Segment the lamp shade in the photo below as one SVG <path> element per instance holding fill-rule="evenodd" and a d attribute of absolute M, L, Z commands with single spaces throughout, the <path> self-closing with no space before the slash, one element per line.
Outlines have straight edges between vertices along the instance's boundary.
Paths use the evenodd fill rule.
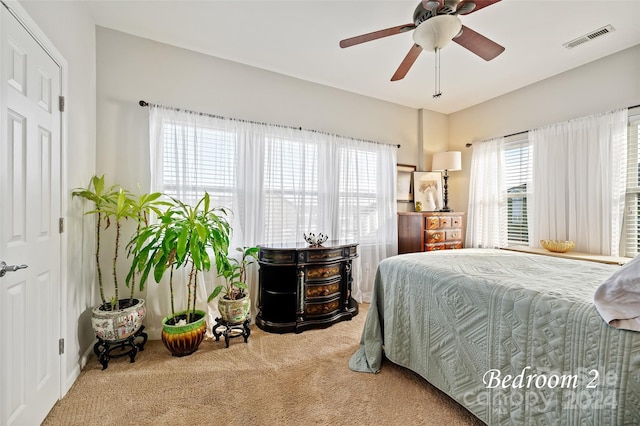
<path fill-rule="evenodd" d="M 436 48 L 441 49 L 447 45 L 462 29 L 462 24 L 460 20 L 457 16 L 449 15 L 438 15 L 424 21 L 414 30 L 413 34 L 414 42 L 427 51 L 434 51 Z"/>
<path fill-rule="evenodd" d="M 433 156 L 432 165 L 432 171 L 456 171 L 461 170 L 461 151 L 448 151 L 446 152 L 435 153 Z"/>

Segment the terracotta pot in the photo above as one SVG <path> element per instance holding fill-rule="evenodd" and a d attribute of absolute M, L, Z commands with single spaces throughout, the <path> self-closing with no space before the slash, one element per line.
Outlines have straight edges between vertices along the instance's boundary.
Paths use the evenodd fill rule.
<path fill-rule="evenodd" d="M 166 317 L 162 320 L 163 329 L 161 334 L 162 340 L 166 348 L 171 352 L 173 356 L 186 356 L 191 354 L 197 350 L 204 337 L 206 330 L 206 312 L 197 309 L 192 315 L 191 322 L 182 325 L 176 324 L 179 320 L 187 318 L 187 311 L 182 311 Z"/>
<path fill-rule="evenodd" d="M 110 304 L 102 305 L 93 308 L 92 313 L 92 327 L 97 337 L 105 341 L 114 342 L 120 341 L 126 339 L 136 333 L 142 325 L 146 312 L 145 299 L 120 299 L 118 303 L 119 309 L 114 310 L 110 310 Z"/>
<path fill-rule="evenodd" d="M 245 295 L 244 297 L 234 300 L 227 299 L 226 297 L 222 296 L 218 298 L 218 309 L 223 320 L 230 324 L 238 324 L 243 323 L 249 314 L 250 313 L 251 303 L 249 295 Z"/>

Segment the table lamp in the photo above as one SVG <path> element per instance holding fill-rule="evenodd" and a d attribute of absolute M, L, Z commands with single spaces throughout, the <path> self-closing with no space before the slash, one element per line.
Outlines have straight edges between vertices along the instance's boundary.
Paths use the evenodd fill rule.
<path fill-rule="evenodd" d="M 448 206 L 448 171 L 457 171 L 461 170 L 461 152 L 457 151 L 447 151 L 447 152 L 434 153 L 432 163 L 432 171 L 443 171 L 444 184 L 443 185 L 444 190 L 443 199 L 444 207 L 439 211 L 444 212 L 450 212 L 454 211 Z"/>

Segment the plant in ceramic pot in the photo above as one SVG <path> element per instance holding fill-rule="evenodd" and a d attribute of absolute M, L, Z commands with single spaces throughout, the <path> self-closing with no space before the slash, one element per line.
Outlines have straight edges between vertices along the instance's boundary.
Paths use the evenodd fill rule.
<path fill-rule="evenodd" d="M 140 286 L 144 285 L 151 273 L 158 284 L 169 270 L 168 284 L 170 295 L 171 313 L 163 319 L 162 341 L 174 356 L 186 356 L 196 351 L 206 332 L 206 313 L 196 308 L 196 285 L 198 274 L 210 270 L 213 263 L 218 271 L 222 271 L 229 245 L 230 226 L 226 220 L 227 209 L 211 207 L 209 194 L 205 193 L 194 207 L 173 198 L 173 205 L 159 215 L 158 222 L 142 228 L 129 242 L 128 246 L 133 259 L 131 269 L 127 278 L 131 280 L 136 272 L 140 272 Z M 187 273 L 186 292 L 186 305 L 180 309 L 175 308 L 174 279 L 175 272 L 181 269 Z"/>
<path fill-rule="evenodd" d="M 218 299 L 218 308 L 222 319 L 229 324 L 239 324 L 245 321 L 250 312 L 251 303 L 246 282 L 247 276 L 247 267 L 256 262 L 258 255 L 259 247 L 239 247 L 235 249 L 240 253 L 239 259 L 234 257 L 229 256 L 226 262 L 223 262 L 222 269 L 219 275 L 225 278 L 226 285 L 218 285 L 208 297 L 209 302 L 220 295 Z"/>
<path fill-rule="evenodd" d="M 159 207 L 162 203 L 159 199 L 161 193 L 147 194 L 134 196 L 118 185 L 106 186 L 104 177 L 93 176 L 88 187 L 84 188 L 77 188 L 72 192 L 72 196 L 82 198 L 93 203 L 93 208 L 84 214 L 96 216 L 95 233 L 95 263 L 101 303 L 92 310 L 92 326 L 96 335 L 100 340 L 108 342 L 117 342 L 127 339 L 135 334 L 140 330 L 146 311 L 144 299 L 134 297 L 134 287 L 132 287 L 128 298 L 119 298 L 118 261 L 122 235 L 122 225 L 125 220 L 134 220 L 139 225 L 145 222 L 150 211 L 159 212 Z M 114 287 L 114 294 L 111 298 L 106 297 L 102 271 L 101 254 L 103 232 L 111 228 L 115 234 L 114 250 L 111 269 Z M 99 341 L 94 350 L 98 353 Z"/>

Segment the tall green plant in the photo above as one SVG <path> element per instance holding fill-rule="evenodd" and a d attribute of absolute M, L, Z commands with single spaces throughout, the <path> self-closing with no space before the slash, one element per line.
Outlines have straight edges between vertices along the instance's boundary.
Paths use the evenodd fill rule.
<path fill-rule="evenodd" d="M 148 216 L 151 211 L 160 212 L 159 206 L 167 203 L 159 200 L 161 193 L 143 194 L 135 197 L 128 191 L 118 185 L 106 186 L 104 175 L 100 177 L 93 176 L 88 188 L 78 188 L 71 192 L 73 196 L 80 197 L 93 203 L 94 208 L 86 212 L 87 215 L 96 214 L 96 247 L 95 258 L 100 294 L 102 305 L 106 307 L 109 305 L 104 292 L 104 288 L 101 265 L 101 242 L 103 226 L 105 231 L 115 222 L 115 242 L 112 263 L 112 273 L 114 284 L 114 295 L 110 301 L 110 309 L 117 309 L 117 304 L 119 300 L 119 286 L 117 268 L 122 230 L 122 224 L 124 220 L 132 219 L 136 221 L 138 230 L 142 223 L 147 223 Z M 133 299 L 134 289 L 132 284 L 129 299 Z"/>
<path fill-rule="evenodd" d="M 100 297 L 103 305 L 106 304 L 100 259 L 101 239 L 101 231 L 103 218 L 108 225 L 108 215 L 105 214 L 105 209 L 114 203 L 114 199 L 117 193 L 116 185 L 105 188 L 105 181 L 104 175 L 100 177 L 96 176 L 92 177 L 90 184 L 87 188 L 77 188 L 72 192 L 72 196 L 79 197 L 94 203 L 94 208 L 86 212 L 85 215 L 96 214 L 96 222 L 95 226 L 96 232 L 96 239 L 95 260 L 98 279 Z"/>
<path fill-rule="evenodd" d="M 151 272 L 156 282 L 160 282 L 168 269 L 170 273 L 169 286 L 172 316 L 176 314 L 173 282 L 174 272 L 180 268 L 188 268 L 187 297 L 187 322 L 191 322 L 191 315 L 195 312 L 196 298 L 196 281 L 199 272 L 211 270 L 212 256 L 217 271 L 221 271 L 226 264 L 231 228 L 225 218 L 228 212 L 225 208 L 211 207 L 209 194 L 205 193 L 194 207 L 173 198 L 173 205 L 160 215 L 158 222 L 143 228 L 132 238 L 127 247 L 132 256 L 132 265 L 127 278 L 128 283 L 136 273 L 140 272 L 140 286 L 142 290 Z"/>
<path fill-rule="evenodd" d="M 162 214 L 160 207 L 163 206 L 170 206 L 171 204 L 165 201 L 159 200 L 163 193 L 157 192 L 148 194 L 144 193 L 135 197 L 130 198 L 131 215 L 136 219 L 136 233 L 138 233 L 145 227 L 149 226 L 149 217 L 152 212 L 158 216 Z M 135 274 L 131 277 L 130 284 L 127 280 L 127 284 L 130 288 L 130 298 L 133 298 L 135 287 L 136 276 Z"/>

